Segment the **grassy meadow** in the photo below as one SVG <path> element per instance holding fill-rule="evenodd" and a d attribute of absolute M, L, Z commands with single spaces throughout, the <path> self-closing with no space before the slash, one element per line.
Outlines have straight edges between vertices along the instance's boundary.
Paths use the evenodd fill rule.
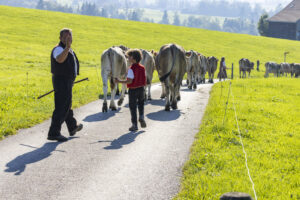
<path fill-rule="evenodd" d="M 300 200 L 300 164 L 299 159 L 300 153 L 300 83 L 299 79 L 288 80 L 284 78 L 277 79 L 273 78 L 262 80 L 261 79 L 233 80 L 231 88 L 234 98 L 230 95 L 226 117 L 223 126 L 223 121 L 228 93 L 229 85 L 229 81 L 215 84 L 211 93 L 210 100 L 205 113 L 200 130 L 191 149 L 189 161 L 185 164 L 181 190 L 176 199 L 214 200 L 218 200 L 223 193 L 236 191 L 249 193 L 254 199 L 254 195 L 245 165 L 245 160 L 235 119 L 233 104 L 234 102 L 237 111 L 237 115 L 243 141 L 248 157 L 248 164 L 255 188 L 258 199 L 271 200 Z"/>

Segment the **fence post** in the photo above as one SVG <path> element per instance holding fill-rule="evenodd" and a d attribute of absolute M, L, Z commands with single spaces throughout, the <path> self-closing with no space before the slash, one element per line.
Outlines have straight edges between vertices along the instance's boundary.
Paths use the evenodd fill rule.
<path fill-rule="evenodd" d="M 233 79 L 233 72 L 234 64 L 232 63 L 231 75 L 231 79 Z"/>
<path fill-rule="evenodd" d="M 234 200 L 232 199 L 237 200 L 252 200 L 252 198 L 249 194 L 237 192 L 228 192 L 230 193 L 223 194 L 220 198 L 220 200 Z"/>

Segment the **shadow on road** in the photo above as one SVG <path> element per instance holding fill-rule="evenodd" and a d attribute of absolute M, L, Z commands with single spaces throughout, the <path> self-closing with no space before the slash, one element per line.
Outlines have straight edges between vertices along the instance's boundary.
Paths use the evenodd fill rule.
<path fill-rule="evenodd" d="M 118 138 L 112 141 L 98 141 L 99 143 L 106 142 L 110 142 L 110 145 L 105 147 L 104 148 L 104 149 L 109 150 L 113 150 L 120 149 L 124 146 L 122 145 L 127 145 L 135 141 L 136 137 L 141 134 L 145 132 L 146 131 L 140 131 L 136 132 L 130 132 L 121 136 Z"/>
<path fill-rule="evenodd" d="M 150 113 L 146 115 L 147 117 L 148 118 L 152 120 L 159 121 L 172 121 L 178 119 L 180 117 L 181 113 L 179 110 L 173 110 L 169 112 L 168 112 L 164 110 L 161 110 L 156 112 Z"/>
<path fill-rule="evenodd" d="M 107 120 L 112 117 L 122 109 L 120 108 L 118 108 L 117 111 L 112 111 L 110 110 L 106 113 L 101 112 L 94 114 L 88 116 L 83 119 L 83 121 L 88 122 L 92 122 L 103 121 Z"/>
<path fill-rule="evenodd" d="M 20 145 L 36 149 L 32 151 L 19 156 L 14 159 L 5 165 L 8 168 L 3 171 L 8 172 L 15 173 L 15 175 L 21 175 L 25 170 L 27 165 L 38 162 L 50 156 L 53 151 L 55 151 L 56 147 L 60 144 L 62 144 L 59 142 L 47 142 L 49 143 L 45 143 L 42 147 L 38 148 L 28 145 L 20 144 Z M 75 138 L 77 137 L 72 137 L 68 139 L 70 140 Z M 65 152 L 63 151 L 58 151 L 61 152 Z"/>

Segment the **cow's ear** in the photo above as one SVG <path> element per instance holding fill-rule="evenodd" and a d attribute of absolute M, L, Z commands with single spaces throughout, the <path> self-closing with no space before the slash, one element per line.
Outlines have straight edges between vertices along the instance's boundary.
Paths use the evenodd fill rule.
<path fill-rule="evenodd" d="M 152 48 L 151 53 L 154 54 L 154 50 Z"/>
<path fill-rule="evenodd" d="M 157 56 L 157 52 L 154 52 L 153 55 L 156 56 Z"/>
<path fill-rule="evenodd" d="M 191 51 L 189 51 L 184 54 L 188 57 L 192 56 L 191 55 Z"/>

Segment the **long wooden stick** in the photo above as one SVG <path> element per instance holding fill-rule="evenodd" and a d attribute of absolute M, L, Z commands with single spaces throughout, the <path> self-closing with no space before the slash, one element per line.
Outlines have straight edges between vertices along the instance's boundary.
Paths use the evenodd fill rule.
<path fill-rule="evenodd" d="M 55 91 L 53 90 L 50 91 L 38 97 L 37 99 L 40 99 L 52 93 L 53 92 Z M 79 83 L 83 81 L 88 81 L 89 79 L 88 78 L 84 78 L 84 79 L 79 80 L 75 82 L 74 83 L 74 84 Z"/>

